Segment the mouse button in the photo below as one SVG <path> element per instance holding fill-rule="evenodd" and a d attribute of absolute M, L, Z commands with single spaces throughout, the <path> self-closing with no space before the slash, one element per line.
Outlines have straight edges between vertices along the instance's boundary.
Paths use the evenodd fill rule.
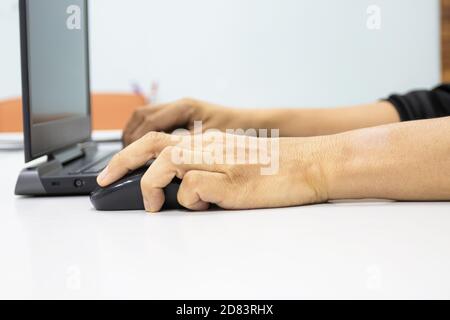
<path fill-rule="evenodd" d="M 130 177 L 118 181 L 108 186 L 104 187 L 99 187 L 91 193 L 91 198 L 94 199 L 102 198 L 110 194 L 114 193 L 118 191 L 122 191 L 129 188 L 133 185 L 134 185 L 137 180 L 136 179 L 132 179 L 132 177 Z"/>
<path fill-rule="evenodd" d="M 142 177 L 146 172 L 148 168 L 149 167 L 142 167 L 134 171 L 129 172 L 126 176 L 121 179 L 124 179 L 131 178 L 135 179 L 137 177 L 142 178 Z"/>

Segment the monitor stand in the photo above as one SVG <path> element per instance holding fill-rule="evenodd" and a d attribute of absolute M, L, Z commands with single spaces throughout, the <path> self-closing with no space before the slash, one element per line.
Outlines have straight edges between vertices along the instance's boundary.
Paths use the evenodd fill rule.
<path fill-rule="evenodd" d="M 76 185 L 77 177 L 58 174 L 63 170 L 64 165 L 79 158 L 88 157 L 92 157 L 98 152 L 97 143 L 89 141 L 48 155 L 46 161 L 38 165 L 23 169 L 19 175 L 15 189 L 15 195 L 36 196 L 46 195 L 89 194 L 95 186 L 95 175 L 88 175 L 82 178 L 86 180 L 81 187 Z M 50 174 L 51 178 L 47 178 Z"/>

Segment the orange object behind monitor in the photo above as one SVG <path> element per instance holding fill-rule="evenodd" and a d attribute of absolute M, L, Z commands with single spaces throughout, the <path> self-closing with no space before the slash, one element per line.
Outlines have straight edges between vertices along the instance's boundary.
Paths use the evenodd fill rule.
<path fill-rule="evenodd" d="M 136 108 L 146 105 L 146 98 L 140 95 L 130 94 L 94 94 L 92 97 L 92 112 L 93 130 L 105 130 L 122 129 L 125 127 L 126 123 Z"/>
<path fill-rule="evenodd" d="M 0 101 L 0 132 L 21 132 L 23 123 L 22 116 L 22 103 L 21 99 L 12 99 L 4 101 Z"/>
<path fill-rule="evenodd" d="M 94 94 L 92 97 L 92 121 L 94 130 L 110 130 L 123 129 L 135 109 L 146 104 L 146 100 L 143 96 L 132 94 L 106 94 Z M 22 103 L 21 99 L 10 99 L 5 101 L 0 101 L 0 132 L 22 132 Z"/>

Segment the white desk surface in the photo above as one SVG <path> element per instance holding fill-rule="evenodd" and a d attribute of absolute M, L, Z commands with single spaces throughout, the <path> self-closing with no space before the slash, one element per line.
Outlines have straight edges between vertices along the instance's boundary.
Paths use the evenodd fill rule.
<path fill-rule="evenodd" d="M 77 299 L 81 298 L 192 299 L 289 299 L 312 298 L 450 298 L 450 203 L 399 203 L 379 202 L 339 203 L 280 209 L 226 212 L 190 213 L 172 211 L 150 216 L 143 212 L 95 212 L 87 197 L 21 198 L 13 195 L 16 176 L 24 165 L 22 151 L 0 151 L 1 174 L 0 235 L 0 298 L 48 298 Z"/>

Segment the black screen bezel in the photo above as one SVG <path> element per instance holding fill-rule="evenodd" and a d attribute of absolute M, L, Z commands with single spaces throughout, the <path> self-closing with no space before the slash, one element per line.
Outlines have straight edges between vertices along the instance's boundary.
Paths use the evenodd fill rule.
<path fill-rule="evenodd" d="M 70 118 L 38 124 L 32 124 L 30 90 L 29 71 L 29 54 L 28 45 L 29 41 L 28 24 L 28 1 L 34 0 L 19 0 L 20 29 L 21 49 L 22 85 L 23 133 L 24 131 L 24 146 L 25 162 L 31 161 L 42 156 L 49 155 L 57 151 L 91 139 L 91 132 L 92 128 L 91 119 L 90 75 L 89 37 L 88 6 L 88 1 L 84 0 L 84 21 L 86 66 L 87 100 L 87 115 L 74 118 Z"/>

